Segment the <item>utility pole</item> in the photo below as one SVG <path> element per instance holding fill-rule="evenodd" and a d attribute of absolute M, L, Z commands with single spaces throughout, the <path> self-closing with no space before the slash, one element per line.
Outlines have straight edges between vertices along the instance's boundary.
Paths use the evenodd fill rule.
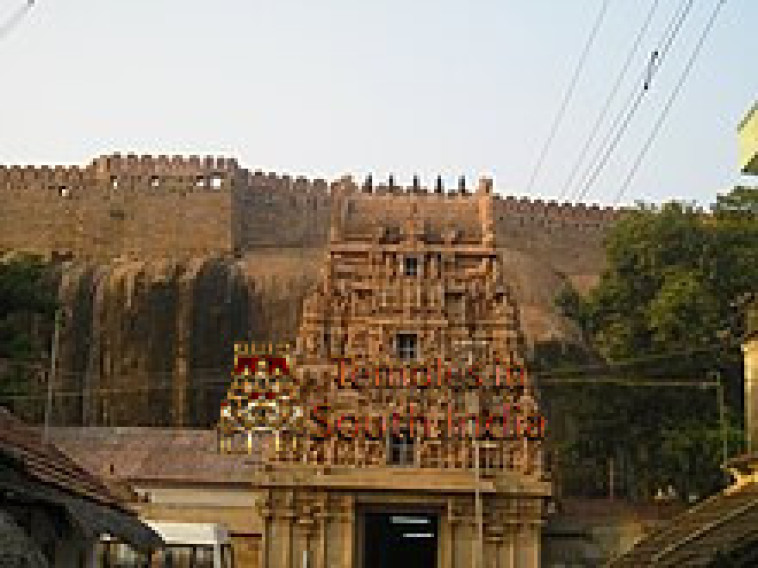
<path fill-rule="evenodd" d="M 477 533 L 476 568 L 484 568 L 484 538 L 483 515 L 483 507 L 480 484 L 481 475 L 480 472 L 480 442 L 477 436 L 478 432 L 473 432 L 472 437 L 474 449 L 474 463 L 475 482 L 474 486 L 475 500 L 475 514 L 477 526 Z M 463 340 L 455 342 L 460 346 L 467 346 L 467 357 L 469 365 L 473 365 L 474 353 L 474 349 L 476 345 L 489 345 L 490 341 L 480 340 Z M 476 397 L 476 414 L 478 417 L 481 411 L 481 407 L 479 396 Z"/>
<path fill-rule="evenodd" d="M 481 497 L 480 484 L 480 445 L 475 432 L 474 441 L 475 469 L 475 512 L 477 523 L 478 543 L 476 568 L 484 568 L 484 545 L 483 541 L 484 537 L 483 530 L 483 505 Z"/>
<path fill-rule="evenodd" d="M 51 420 L 53 400 L 53 393 L 54 383 L 56 379 L 57 361 L 57 356 L 61 322 L 63 314 L 63 308 L 60 307 L 55 310 L 53 339 L 52 341 L 49 373 L 48 377 L 47 396 L 44 419 L 43 442 L 46 443 L 49 441 L 49 429 Z"/>
<path fill-rule="evenodd" d="M 714 373 L 715 377 L 718 400 L 720 426 L 721 430 L 722 446 L 722 466 L 726 465 L 728 458 L 728 434 L 726 416 L 726 409 L 724 387 L 721 375 L 718 371 Z"/>

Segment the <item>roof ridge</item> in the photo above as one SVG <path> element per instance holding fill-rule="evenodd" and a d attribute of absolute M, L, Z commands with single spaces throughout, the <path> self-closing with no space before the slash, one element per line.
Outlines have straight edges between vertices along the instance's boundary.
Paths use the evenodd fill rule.
<path fill-rule="evenodd" d="M 82 497 L 98 503 L 125 512 L 129 511 L 109 487 L 104 480 L 90 472 L 69 455 L 52 443 L 44 441 L 38 430 L 20 420 L 6 409 L 0 407 L 0 452 L 10 458 L 21 470 L 41 483 L 52 486 L 69 494 Z"/>
<path fill-rule="evenodd" d="M 706 524 L 682 539 L 671 544 L 651 558 L 654 562 L 658 562 L 666 555 L 676 550 L 682 546 L 696 539 L 726 522 L 743 514 L 758 504 L 758 495 L 747 503 L 736 509 L 729 512 L 723 516 Z"/>
<path fill-rule="evenodd" d="M 702 510 L 723 498 L 731 498 L 734 496 L 726 492 L 728 488 L 725 489 L 709 497 L 687 509 L 666 522 L 664 527 L 659 530 L 648 535 L 635 544 L 630 550 L 625 553 L 620 553 L 615 556 L 614 560 L 621 560 L 629 554 L 641 553 L 647 549 L 649 555 L 657 548 L 655 543 L 659 543 L 662 545 L 669 539 L 674 540 L 676 544 L 681 541 L 682 537 L 676 534 L 682 530 L 683 523 L 690 522 L 697 519 L 697 515 L 702 512 Z M 705 524 L 707 525 L 712 524 L 713 520 Z"/>

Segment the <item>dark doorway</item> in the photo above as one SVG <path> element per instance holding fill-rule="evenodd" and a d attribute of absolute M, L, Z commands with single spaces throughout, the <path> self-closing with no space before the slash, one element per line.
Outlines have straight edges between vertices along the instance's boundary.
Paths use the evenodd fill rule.
<path fill-rule="evenodd" d="M 375 513 L 367 512 L 364 517 L 363 554 L 363 568 L 436 568 L 438 543 L 438 516 L 429 514 L 399 513 Z"/>

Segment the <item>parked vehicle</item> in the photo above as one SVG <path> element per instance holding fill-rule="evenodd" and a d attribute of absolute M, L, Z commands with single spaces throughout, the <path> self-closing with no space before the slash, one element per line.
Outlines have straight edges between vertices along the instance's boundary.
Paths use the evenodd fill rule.
<path fill-rule="evenodd" d="M 98 557 L 98 565 L 102 568 L 235 568 L 230 536 L 224 525 L 199 523 L 161 522 L 145 521 L 147 525 L 160 535 L 166 545 L 163 549 L 153 552 L 150 558 L 134 552 L 127 546 L 113 539 L 107 538 L 102 540 Z"/>

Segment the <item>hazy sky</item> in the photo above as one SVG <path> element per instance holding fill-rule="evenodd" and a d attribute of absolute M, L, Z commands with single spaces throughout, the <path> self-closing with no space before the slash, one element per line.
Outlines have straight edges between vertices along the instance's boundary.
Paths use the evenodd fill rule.
<path fill-rule="evenodd" d="M 370 170 L 378 180 L 392 172 L 400 183 L 408 183 L 415 172 L 429 185 L 438 173 L 451 183 L 460 176 L 492 175 L 499 193 L 522 195 L 602 1 L 596 0 L 38 0 L 25 19 L 0 39 L 0 164 L 85 163 L 98 154 L 115 152 L 220 154 L 234 156 L 247 168 L 331 178 L 349 172 L 361 179 Z M 758 95 L 758 0 L 728 0 L 686 84 L 623 202 L 675 198 L 707 202 L 739 181 L 736 126 Z M 557 198 L 633 40 L 653 0 L 612 0 L 562 125 L 531 193 L 531 197 Z M 587 200 L 610 203 L 677 79 L 716 0 L 698 0 L 629 131 Z M 611 114 L 623 106 L 680 0 L 662 0 Z M 0 0 L 0 23 L 25 3 L 21 0 Z"/>

